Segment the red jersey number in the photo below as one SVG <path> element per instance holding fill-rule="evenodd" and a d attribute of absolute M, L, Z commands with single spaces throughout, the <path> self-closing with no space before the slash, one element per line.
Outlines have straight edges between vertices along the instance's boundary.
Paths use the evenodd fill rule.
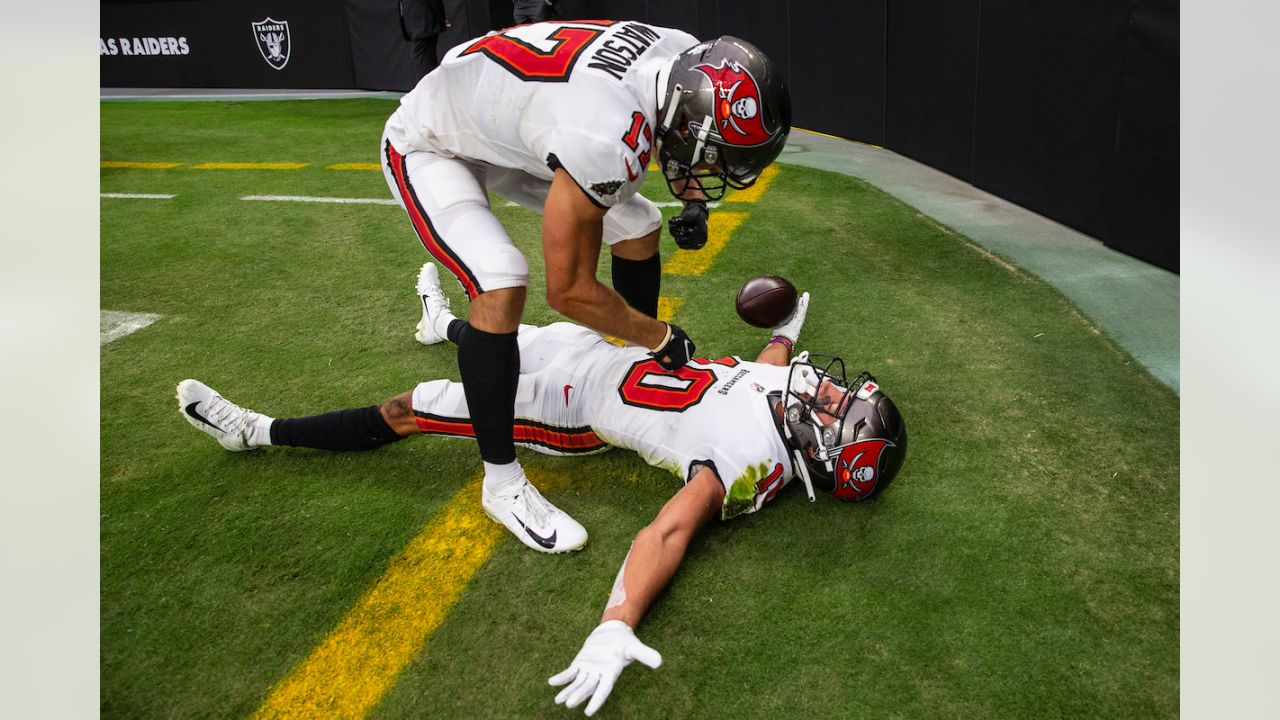
<path fill-rule="evenodd" d="M 717 379 L 713 370 L 698 365 L 716 364 L 731 367 L 738 365 L 737 359 L 728 357 L 715 360 L 695 358 L 692 363 L 673 371 L 664 370 L 654 359 L 639 360 L 633 364 L 618 387 L 619 396 L 623 403 L 631 406 L 662 411 L 681 412 L 699 403 Z"/>
<path fill-rule="evenodd" d="M 670 371 L 663 369 L 654 359 L 645 359 L 633 364 L 617 390 L 623 403 L 637 407 L 662 411 L 681 412 L 699 403 L 707 391 L 716 381 L 715 373 L 710 369 L 689 365 Z"/>
<path fill-rule="evenodd" d="M 575 21 L 574 25 L 548 25 L 547 39 L 556 41 L 550 50 L 544 50 L 523 40 L 508 34 L 513 28 L 503 33 L 486 36 L 477 40 L 460 53 L 460 57 L 480 52 L 522 80 L 538 82 L 566 82 L 585 47 L 604 32 L 603 28 L 612 25 L 614 21 L 590 21 Z M 596 26 L 583 28 L 579 25 Z"/>
<path fill-rule="evenodd" d="M 764 498 L 761 504 L 765 504 L 773 500 L 778 492 L 783 486 L 783 479 L 784 469 L 781 463 L 777 463 L 769 475 L 757 482 L 757 495 L 763 494 Z"/>
<path fill-rule="evenodd" d="M 629 160 L 627 160 L 627 167 L 628 181 L 633 181 L 643 172 L 649 163 L 652 147 L 652 131 L 644 115 L 637 111 L 632 114 L 631 126 L 622 139 L 625 145 L 638 155 L 639 167 L 638 171 L 632 168 Z"/>

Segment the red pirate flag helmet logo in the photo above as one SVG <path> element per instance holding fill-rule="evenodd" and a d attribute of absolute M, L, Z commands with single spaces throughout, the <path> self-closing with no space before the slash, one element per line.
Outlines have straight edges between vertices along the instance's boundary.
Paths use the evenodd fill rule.
<path fill-rule="evenodd" d="M 759 86 L 751 73 L 738 62 L 729 60 L 722 60 L 718 65 L 706 64 L 695 65 L 692 69 L 702 73 L 711 81 L 715 95 L 713 102 L 715 130 L 727 144 L 741 146 L 755 146 L 768 142 L 774 133 L 765 128 L 761 110 L 761 94 Z"/>
<path fill-rule="evenodd" d="M 857 442 L 842 449 L 835 465 L 835 488 L 831 495 L 846 501 L 855 501 L 867 498 L 875 491 L 881 470 L 881 457 L 887 448 L 894 447 L 894 443 L 881 439 L 870 439 Z"/>

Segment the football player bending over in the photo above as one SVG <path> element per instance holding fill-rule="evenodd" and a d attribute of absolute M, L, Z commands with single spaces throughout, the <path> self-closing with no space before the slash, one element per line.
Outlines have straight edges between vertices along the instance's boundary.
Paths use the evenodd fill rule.
<path fill-rule="evenodd" d="M 781 326 L 755 360 L 698 358 L 676 370 L 665 370 L 644 348 L 614 346 L 590 330 L 568 323 L 519 328 L 520 372 L 516 397 L 515 443 L 553 456 L 592 453 L 614 446 L 636 451 L 651 464 L 672 470 L 686 483 L 634 539 L 617 575 L 600 623 L 567 669 L 549 679 L 552 685 L 565 686 L 554 699 L 572 709 L 590 698 L 585 710 L 590 716 L 604 703 L 621 671 L 635 659 L 655 669 L 663 662 L 659 653 L 641 642 L 632 632 L 662 588 L 671 580 L 693 536 L 716 516 L 724 519 L 759 510 L 797 477 L 813 501 L 817 489 L 847 502 L 873 498 L 890 483 L 901 466 L 907 450 L 907 431 L 896 407 L 867 372 L 848 382 L 841 359 L 831 356 L 790 355 L 807 313 L 808 293 L 803 294 L 792 317 Z M 275 444 L 330 450 L 366 450 L 416 434 L 474 438 L 462 384 L 445 380 L 428 381 L 379 405 L 302 418 L 276 419 L 237 406 L 197 380 L 187 379 L 177 386 L 179 410 L 187 421 L 235 452 Z M 424 312 L 415 337 L 424 344 L 435 344 L 451 336 L 450 326 L 458 322 L 439 287 L 436 267 L 428 262 L 417 281 Z M 538 518 L 516 518 L 515 526 L 495 516 L 528 546 L 545 552 L 575 549 L 582 544 L 562 546 L 555 532 L 540 535 Z"/>
<path fill-rule="evenodd" d="M 656 204 L 639 193 L 651 163 L 658 167 L 671 192 L 685 207 L 668 225 L 680 248 L 700 249 L 708 240 L 708 200 L 718 200 L 727 188 L 749 188 L 781 153 L 791 129 L 790 94 L 779 68 L 752 44 L 728 35 L 704 42 L 683 31 L 632 21 L 570 20 L 515 26 L 458 44 L 402 99 L 386 123 L 379 147 L 384 178 L 426 251 L 465 289 L 470 304 L 466 319 L 450 328 L 476 448 L 484 465 L 481 506 L 517 534 L 529 528 L 540 538 L 556 538 L 547 551 L 573 549 L 586 541 L 587 530 L 530 486 L 516 456 L 513 440 L 520 441 L 515 394 L 524 367 L 518 333 L 529 283 L 529 265 L 490 206 L 489 192 L 542 214 L 541 239 L 547 304 L 570 321 L 650 349 L 649 357 L 669 371 L 685 365 L 696 352 L 692 339 L 679 327 L 656 319 L 661 277 L 659 242 L 662 217 Z M 606 246 L 610 257 L 612 288 L 597 281 L 597 264 Z"/>

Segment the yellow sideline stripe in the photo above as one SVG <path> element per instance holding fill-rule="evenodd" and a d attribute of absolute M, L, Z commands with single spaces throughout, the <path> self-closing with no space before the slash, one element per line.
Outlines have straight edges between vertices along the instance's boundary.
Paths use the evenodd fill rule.
<path fill-rule="evenodd" d="M 307 167 L 309 163 L 285 162 L 208 162 L 193 166 L 196 169 L 227 170 L 288 170 L 299 169 Z"/>
<path fill-rule="evenodd" d="M 487 561 L 504 530 L 485 516 L 479 504 L 481 479 L 477 478 L 462 488 L 391 563 L 387 571 L 301 664 L 274 688 L 254 718 L 361 718 L 370 712 L 406 666 L 448 614 L 477 570 Z"/>
<path fill-rule="evenodd" d="M 380 163 L 369 163 L 351 162 L 349 163 L 337 163 L 326 166 L 325 169 L 334 170 L 349 170 L 372 171 L 377 171 L 381 169 Z"/>
<path fill-rule="evenodd" d="M 766 190 L 778 172 L 778 165 L 769 165 L 761 174 L 755 183 L 749 188 L 731 193 L 725 199 L 725 203 L 754 203 L 758 201 Z"/>
<path fill-rule="evenodd" d="M 661 296 L 658 298 L 657 319 L 666 322 L 672 320 L 684 302 L 684 298 L 676 296 Z"/>
<path fill-rule="evenodd" d="M 726 246 L 732 234 L 749 214 L 745 212 L 729 211 L 718 211 L 709 214 L 708 241 L 702 249 L 694 251 L 678 250 L 673 253 L 663 268 L 663 273 L 667 275 L 691 275 L 696 276 L 704 274 L 720 251 Z"/>
<path fill-rule="evenodd" d="M 121 161 L 100 161 L 100 168 L 124 168 L 147 169 L 167 169 L 180 166 L 183 163 L 177 162 L 143 162 Z"/>

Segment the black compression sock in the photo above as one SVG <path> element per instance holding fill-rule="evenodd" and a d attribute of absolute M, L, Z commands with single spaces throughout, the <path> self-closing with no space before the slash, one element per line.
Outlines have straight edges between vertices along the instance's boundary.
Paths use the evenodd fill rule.
<path fill-rule="evenodd" d="M 516 332 L 498 334 L 485 332 L 468 324 L 459 332 L 458 349 L 458 362 L 473 427 L 482 458 L 488 463 L 505 464 L 515 461 L 513 437 L 514 403 L 519 371 L 519 350 Z"/>
<path fill-rule="evenodd" d="M 402 439 L 383 419 L 377 405 L 366 408 L 343 410 L 309 417 L 274 420 L 270 428 L 270 437 L 272 445 L 279 445 L 338 451 L 368 450 Z"/>
<path fill-rule="evenodd" d="M 634 309 L 656 319 L 661 275 L 661 264 L 659 254 L 655 254 L 649 258 L 642 260 L 630 260 L 614 256 L 611 260 L 611 274 L 613 287 Z"/>
<path fill-rule="evenodd" d="M 446 329 L 446 336 L 447 340 L 458 345 L 460 335 L 467 324 L 466 321 L 457 318 L 451 320 Z"/>

